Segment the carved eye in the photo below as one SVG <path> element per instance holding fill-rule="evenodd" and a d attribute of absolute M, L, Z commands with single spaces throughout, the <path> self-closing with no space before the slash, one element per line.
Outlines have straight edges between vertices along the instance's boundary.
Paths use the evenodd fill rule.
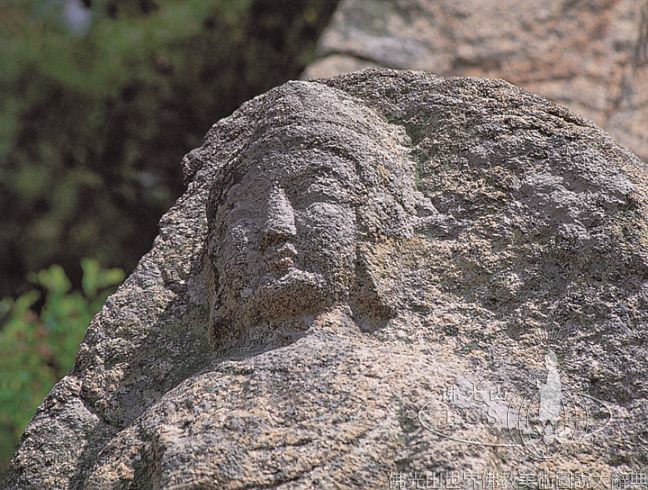
<path fill-rule="evenodd" d="M 227 262 L 234 260 L 239 261 L 244 259 L 248 252 L 251 242 L 251 237 L 252 231 L 250 226 L 244 225 L 243 220 L 239 220 L 239 222 L 228 228 L 227 233 L 222 240 L 221 250 L 223 259 Z"/>
<path fill-rule="evenodd" d="M 298 220 L 299 226 L 308 233 L 312 233 L 328 235 L 344 235 L 354 229 L 355 215 L 352 209 L 345 205 L 337 203 L 323 202 L 314 202 L 304 209 L 300 211 Z"/>
<path fill-rule="evenodd" d="M 228 228 L 232 227 L 232 226 L 241 224 L 241 222 L 245 222 L 254 223 L 254 212 L 246 207 L 242 207 L 236 204 L 234 204 L 226 213 L 224 220 L 225 224 Z"/>

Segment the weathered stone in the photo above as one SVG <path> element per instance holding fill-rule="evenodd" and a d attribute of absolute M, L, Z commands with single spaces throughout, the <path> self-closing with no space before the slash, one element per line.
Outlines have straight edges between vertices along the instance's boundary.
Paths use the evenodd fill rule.
<path fill-rule="evenodd" d="M 303 78 L 319 78 L 377 65 L 390 68 L 423 70 L 440 75 L 474 76 L 504 79 L 560 103 L 593 120 L 643 159 L 648 162 L 648 5 L 645 0 L 596 0 L 584 2 L 568 0 L 533 0 L 522 2 L 515 0 L 396 0 L 388 2 L 381 0 L 343 0 L 319 43 L 319 58 L 307 68 Z"/>
<path fill-rule="evenodd" d="M 591 123 L 565 109 L 504 82 L 475 79 L 447 79 L 423 73 L 385 70 L 286 84 L 250 101 L 210 130 L 203 145 L 183 159 L 188 191 L 162 219 L 154 247 L 94 320 L 79 353 L 75 370 L 52 390 L 28 428 L 12 464 L 8 488 L 386 488 L 393 473 L 466 471 L 528 474 L 542 471 L 600 475 L 646 470 L 648 384 L 645 378 L 648 304 L 648 175 L 644 164 Z"/>

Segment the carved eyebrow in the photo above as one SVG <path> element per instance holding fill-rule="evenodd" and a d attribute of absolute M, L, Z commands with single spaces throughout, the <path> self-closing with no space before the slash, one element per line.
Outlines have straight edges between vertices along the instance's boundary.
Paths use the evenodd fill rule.
<path fill-rule="evenodd" d="M 350 181 L 350 175 L 340 172 L 340 170 L 329 167 L 319 167 L 308 167 L 286 176 L 283 182 L 278 182 L 279 186 L 287 187 L 286 191 L 297 186 L 293 185 L 298 183 L 300 188 L 308 189 L 314 185 L 326 185 L 345 186 L 346 183 Z M 286 186 L 286 183 L 291 184 L 290 186 Z"/>
<path fill-rule="evenodd" d="M 350 165 L 350 166 L 354 171 L 350 176 L 350 172 L 345 172 L 338 166 L 326 164 L 313 165 L 311 164 L 294 170 L 291 174 L 287 176 L 289 182 L 304 180 L 311 182 L 316 179 L 320 179 L 324 177 L 333 177 L 337 180 L 346 181 L 353 180 L 355 173 L 355 167 Z"/>
<path fill-rule="evenodd" d="M 236 189 L 240 190 L 243 177 L 241 177 L 225 191 L 223 196 L 222 203 L 226 203 L 235 204 L 241 201 L 238 199 L 232 201 L 232 190 Z M 265 175 L 255 175 L 253 180 L 261 182 L 261 181 L 265 182 L 272 183 L 271 179 Z M 259 197 L 255 193 L 254 197 Z"/>
<path fill-rule="evenodd" d="M 300 192 L 289 191 L 289 196 L 292 202 L 295 207 L 301 207 L 309 205 L 315 202 L 326 202 L 338 204 L 353 203 L 353 195 L 346 186 L 336 182 L 320 182 L 316 181 L 310 183 L 307 188 Z"/>

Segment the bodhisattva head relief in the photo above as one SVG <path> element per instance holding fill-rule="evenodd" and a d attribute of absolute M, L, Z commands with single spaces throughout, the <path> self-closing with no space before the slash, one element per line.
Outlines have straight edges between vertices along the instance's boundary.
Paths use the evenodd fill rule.
<path fill-rule="evenodd" d="M 267 344 L 303 333 L 320 314 L 335 308 L 346 308 L 349 314 L 385 320 L 392 314 L 389 299 L 381 297 L 367 258 L 375 241 L 411 235 L 414 201 L 413 166 L 400 140 L 404 135 L 365 108 L 357 107 L 353 127 L 335 126 L 322 115 L 311 114 L 301 105 L 294 106 L 285 101 L 284 112 L 293 115 L 281 124 L 262 127 L 245 153 L 222 167 L 210 197 L 208 264 L 210 276 L 210 337 L 218 348 L 239 344 Z"/>

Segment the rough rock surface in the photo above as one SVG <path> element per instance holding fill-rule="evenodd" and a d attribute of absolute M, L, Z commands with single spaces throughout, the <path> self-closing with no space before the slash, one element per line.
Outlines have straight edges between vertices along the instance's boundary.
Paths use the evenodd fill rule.
<path fill-rule="evenodd" d="M 321 39 L 318 59 L 305 71 L 304 78 L 316 78 L 355 71 L 365 67 L 381 67 L 424 70 L 440 75 L 473 76 L 504 79 L 564 105 L 593 120 L 643 159 L 648 162 L 648 20 L 648 3 L 644 0 L 533 0 L 522 2 L 515 0 L 396 0 L 388 2 L 381 0 L 344 0 L 338 8 L 330 26 Z"/>
<path fill-rule="evenodd" d="M 397 475 L 425 472 L 446 476 L 450 472 L 497 472 L 515 478 L 542 471 L 594 475 L 646 471 L 647 458 L 648 173 L 644 164 L 593 124 L 548 101 L 504 82 L 385 70 L 286 84 L 250 101 L 210 130 L 203 145 L 184 157 L 187 191 L 164 217 L 153 248 L 92 322 L 72 373 L 56 385 L 31 422 L 12 463 L 7 488 L 232 488 L 387 488 Z"/>

